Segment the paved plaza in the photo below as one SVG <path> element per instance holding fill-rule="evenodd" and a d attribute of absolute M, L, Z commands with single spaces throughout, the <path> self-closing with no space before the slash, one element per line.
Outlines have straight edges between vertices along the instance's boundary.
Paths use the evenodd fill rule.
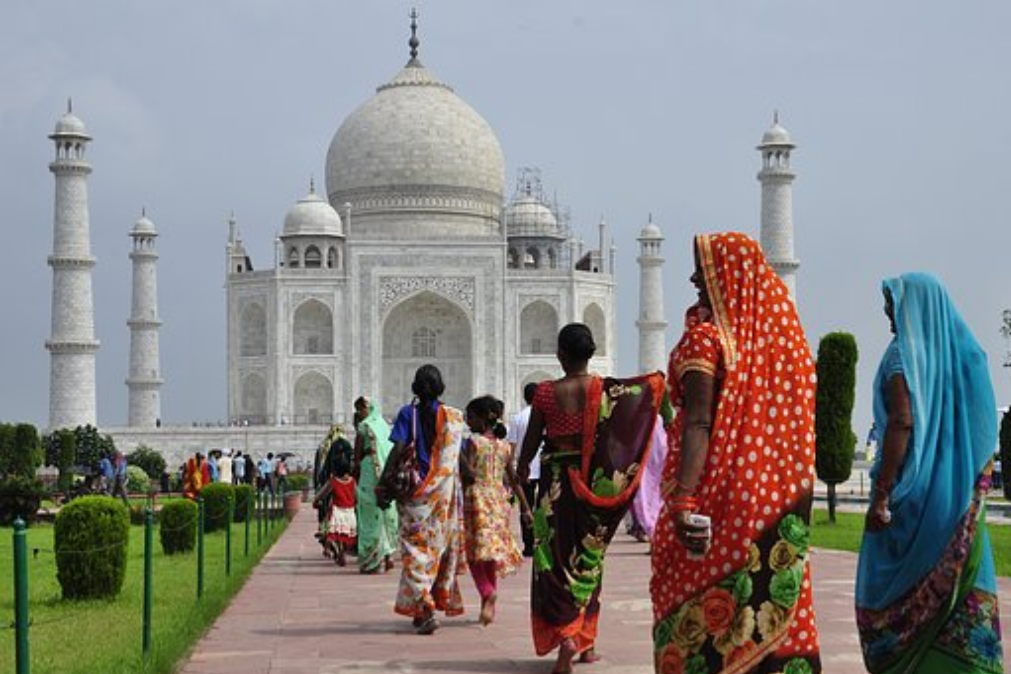
<path fill-rule="evenodd" d="M 388 672 L 414 672 L 428 674 L 495 673 L 549 673 L 554 659 L 533 656 L 528 617 L 529 566 L 500 583 L 497 622 L 485 628 L 477 623 L 479 600 L 469 575 L 460 578 L 468 610 L 464 616 L 443 620 L 443 628 L 431 636 L 415 636 L 408 620 L 393 614 L 392 606 L 398 575 L 361 576 L 354 567 L 339 568 L 322 557 L 312 534 L 316 522 L 313 510 L 304 507 L 219 620 L 197 646 L 181 674 L 314 674 Z M 594 665 L 576 665 L 576 674 L 645 674 L 651 672 L 650 603 L 648 593 L 649 561 L 645 546 L 620 533 L 607 554 L 599 646 L 602 660 Z M 857 557 L 849 553 L 817 549 L 812 554 L 817 608 L 825 674 L 863 674 L 853 614 L 853 582 Z M 1000 579 L 1003 624 L 1011 612 L 1011 580 Z"/>

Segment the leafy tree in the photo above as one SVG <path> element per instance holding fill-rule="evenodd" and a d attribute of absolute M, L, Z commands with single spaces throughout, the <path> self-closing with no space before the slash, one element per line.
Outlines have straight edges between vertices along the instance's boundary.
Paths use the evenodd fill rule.
<path fill-rule="evenodd" d="M 153 449 L 141 444 L 133 452 L 129 453 L 126 457 L 128 464 L 132 466 L 137 466 L 144 470 L 144 471 L 151 480 L 159 480 L 166 467 L 166 462 L 164 458 L 160 453 Z"/>
<path fill-rule="evenodd" d="M 855 339 L 851 333 L 833 332 L 824 336 L 819 344 L 816 368 L 818 380 L 816 399 L 816 476 L 828 486 L 829 520 L 835 523 L 836 485 L 849 479 L 851 474 L 857 437 L 852 429 L 852 413 L 854 405 L 858 352 Z"/>
<path fill-rule="evenodd" d="M 114 442 L 109 435 L 101 435 L 96 427 L 89 425 L 78 426 L 74 431 L 76 439 L 77 459 L 77 464 L 87 469 L 95 470 L 100 460 L 103 455 L 112 455 L 116 450 Z"/>

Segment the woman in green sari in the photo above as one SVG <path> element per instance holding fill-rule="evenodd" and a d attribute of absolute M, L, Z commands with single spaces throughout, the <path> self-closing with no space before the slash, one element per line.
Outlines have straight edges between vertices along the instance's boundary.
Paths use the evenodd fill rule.
<path fill-rule="evenodd" d="M 396 508 L 380 509 L 376 503 L 375 489 L 392 446 L 389 440 L 390 428 L 381 415 L 378 403 L 363 396 L 355 400 L 355 465 L 359 467 L 357 487 L 358 553 L 360 573 L 373 574 L 387 571 L 393 568 L 392 554 L 396 551 L 398 538 L 398 517 Z"/>

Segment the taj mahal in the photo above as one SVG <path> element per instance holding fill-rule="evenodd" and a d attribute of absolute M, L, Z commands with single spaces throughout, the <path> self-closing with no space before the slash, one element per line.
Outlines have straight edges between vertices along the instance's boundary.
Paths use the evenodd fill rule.
<path fill-rule="evenodd" d="M 171 461 L 213 447 L 235 447 L 256 452 L 288 450 L 309 457 L 329 424 L 349 420 L 353 401 L 360 395 L 377 396 L 388 415 L 409 399 L 414 370 L 432 362 L 444 373 L 447 404 L 462 406 L 473 397 L 490 391 L 517 411 L 524 384 L 562 375 L 554 353 L 559 327 L 574 320 L 589 325 L 598 344 L 592 367 L 601 374 L 617 373 L 615 245 L 607 224 L 590 225 L 592 244 L 583 243 L 564 208 L 548 197 L 537 168 L 519 169 L 514 183 L 507 182 L 505 154 L 493 128 L 452 87 L 421 63 L 416 22 L 413 18 L 408 62 L 339 125 L 325 154 L 325 184 L 308 181 L 307 193 L 285 213 L 272 260 L 253 260 L 247 251 L 239 222 L 231 218 L 225 249 L 227 425 L 215 429 L 161 425 L 159 339 L 162 326 L 157 302 L 157 228 L 144 213 L 131 230 L 132 289 L 128 427 L 105 428 L 127 452 L 140 443 L 164 452 Z M 97 266 L 90 254 L 87 185 L 92 169 L 85 152 L 92 138 L 70 107 L 50 136 L 57 151 L 49 169 L 55 176 L 52 318 L 50 353 L 50 429 L 96 422 L 95 355 L 100 346 L 95 338 L 90 279 Z M 761 242 L 771 263 L 793 292 L 799 263 L 794 256 L 791 194 L 793 141 L 776 118 L 760 142 Z M 638 370 L 665 370 L 668 348 L 663 301 L 663 233 L 649 220 L 637 236 L 639 269 Z"/>

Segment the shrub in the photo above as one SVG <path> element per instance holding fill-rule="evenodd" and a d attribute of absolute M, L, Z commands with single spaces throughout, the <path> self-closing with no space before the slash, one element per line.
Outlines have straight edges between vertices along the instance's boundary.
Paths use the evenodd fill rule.
<path fill-rule="evenodd" d="M 288 491 L 300 491 L 309 487 L 310 480 L 308 475 L 303 473 L 296 473 L 292 474 L 289 474 L 287 478 L 286 489 Z"/>
<path fill-rule="evenodd" d="M 54 466 L 59 470 L 58 490 L 65 494 L 70 491 L 73 485 L 74 473 L 73 469 L 77 462 L 77 446 L 75 432 L 69 429 L 62 429 L 53 432 L 44 438 L 43 443 L 45 450 L 45 465 Z"/>
<path fill-rule="evenodd" d="M 201 490 L 200 494 L 204 504 L 204 531 L 209 532 L 224 529 L 228 523 L 230 514 L 229 508 L 235 501 L 235 494 L 233 485 L 221 483 L 212 483 Z"/>
<path fill-rule="evenodd" d="M 244 522 L 250 507 L 250 501 L 255 505 L 255 492 L 252 485 L 242 484 L 233 487 L 234 491 L 235 499 L 234 522 Z"/>
<path fill-rule="evenodd" d="M 159 515 L 159 536 L 163 551 L 166 555 L 170 555 L 192 551 L 195 547 L 197 526 L 198 507 L 195 502 L 187 500 L 177 500 L 166 503 L 162 508 Z"/>
<path fill-rule="evenodd" d="M 9 526 L 19 517 L 27 523 L 32 523 L 37 519 L 39 507 L 46 494 L 44 486 L 40 480 L 21 476 L 14 476 L 0 481 L 0 526 Z"/>
<path fill-rule="evenodd" d="M 852 428 L 852 412 L 854 404 L 858 351 L 854 335 L 844 332 L 833 332 L 824 336 L 819 344 L 816 367 L 818 380 L 815 421 L 816 433 L 816 476 L 828 486 L 829 520 L 835 523 L 836 485 L 849 479 L 852 468 L 856 438 Z"/>
<path fill-rule="evenodd" d="M 64 599 L 114 598 L 121 590 L 125 576 L 130 525 L 128 509 L 118 500 L 103 496 L 88 496 L 77 499 L 63 507 L 56 518 L 54 526 L 54 546 L 57 568 L 57 578 L 61 586 Z"/>
<path fill-rule="evenodd" d="M 142 493 L 146 494 L 150 491 L 151 485 L 151 481 L 145 471 L 141 467 L 127 464 L 127 483 L 126 488 L 129 493 Z"/>
<path fill-rule="evenodd" d="M 1006 498 L 1011 499 L 1011 466 L 1011 408 L 1002 415 L 999 428 L 999 434 L 998 438 L 999 442 L 1003 492 Z"/>
<path fill-rule="evenodd" d="M 34 478 L 36 470 L 42 464 L 43 458 L 42 448 L 37 430 L 34 425 L 23 423 L 18 424 L 0 424 L 0 477 L 15 477 Z"/>
<path fill-rule="evenodd" d="M 129 465 L 141 467 L 150 479 L 155 481 L 159 480 L 166 467 L 166 462 L 163 456 L 158 452 L 142 444 L 138 446 L 135 450 L 126 456 Z"/>

